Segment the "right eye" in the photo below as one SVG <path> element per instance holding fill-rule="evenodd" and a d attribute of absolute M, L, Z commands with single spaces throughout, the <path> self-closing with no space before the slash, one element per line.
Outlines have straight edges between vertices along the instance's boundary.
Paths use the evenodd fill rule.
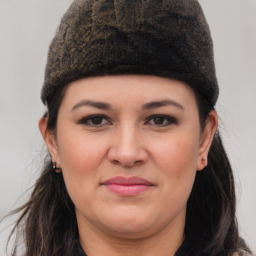
<path fill-rule="evenodd" d="M 88 116 L 82 119 L 77 123 L 80 124 L 81 124 L 93 127 L 101 127 L 108 124 L 111 124 L 104 115 L 91 115 L 93 116 Z"/>

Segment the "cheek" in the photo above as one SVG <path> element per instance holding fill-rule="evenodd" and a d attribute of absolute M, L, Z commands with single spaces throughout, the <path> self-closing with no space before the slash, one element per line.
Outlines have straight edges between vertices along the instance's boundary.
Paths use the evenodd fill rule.
<path fill-rule="evenodd" d="M 164 192 L 167 196 L 170 202 L 177 202 L 182 204 L 186 203 L 192 188 L 194 181 L 196 172 L 197 156 L 197 152 L 198 148 L 197 145 L 196 140 L 184 137 L 177 139 L 173 139 L 168 142 L 162 143 L 156 146 L 155 157 L 155 161 L 157 165 L 161 169 L 161 173 L 164 178 L 164 184 L 163 188 Z"/>
<path fill-rule="evenodd" d="M 77 204 L 77 202 L 83 201 L 85 204 L 86 198 L 84 195 L 88 195 L 89 198 L 90 195 L 96 188 L 99 181 L 99 174 L 97 170 L 103 160 L 106 150 L 103 143 L 98 140 L 92 139 L 89 137 L 84 138 L 83 133 L 76 133 L 76 135 L 66 133 L 63 137 L 60 131 L 58 139 L 59 156 L 63 172 L 65 183 L 69 194 L 74 203 Z"/>
<path fill-rule="evenodd" d="M 71 172 L 75 175 L 84 175 L 89 172 L 94 170 L 96 167 L 102 160 L 104 156 L 105 149 L 104 145 L 104 141 L 99 139 L 95 139 L 95 137 L 85 136 L 83 131 L 78 131 L 75 133 L 68 132 L 73 130 L 71 129 L 62 132 L 60 131 L 58 138 L 58 144 L 60 161 L 65 173 L 66 172 Z"/>
<path fill-rule="evenodd" d="M 158 145 L 155 145 L 155 149 L 156 151 L 155 155 L 155 159 L 161 166 L 165 167 L 166 172 L 169 172 L 170 170 L 177 175 L 179 175 L 183 172 L 190 171 L 196 171 L 196 167 L 198 150 L 198 145 L 194 139 L 189 139 L 185 137 L 181 138 L 164 142 L 162 142 Z"/>

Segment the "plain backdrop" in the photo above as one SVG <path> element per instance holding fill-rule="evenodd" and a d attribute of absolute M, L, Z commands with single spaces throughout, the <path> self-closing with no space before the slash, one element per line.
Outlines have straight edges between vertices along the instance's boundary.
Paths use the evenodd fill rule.
<path fill-rule="evenodd" d="M 50 42 L 53 37 L 62 16 L 72 1 L 68 0 L 0 0 L 0 218 L 19 205 L 29 196 L 23 193 L 32 186 L 39 173 L 42 160 L 43 142 L 39 133 L 37 124 L 44 111 L 44 107 L 40 100 L 40 92 L 43 80 L 48 48 Z M 238 207 L 238 219 L 241 233 L 252 249 L 256 251 L 256 172 L 255 164 L 256 154 L 256 17 L 256 0 L 200 0 L 210 26 L 214 43 L 216 68 L 220 89 L 220 95 L 217 105 L 217 109 L 221 120 L 220 130 L 234 170 L 237 189 Z M 5 227 L 11 223 L 11 218 L 0 225 L 0 255 L 6 255 L 3 251 L 7 233 L 10 229 Z"/>

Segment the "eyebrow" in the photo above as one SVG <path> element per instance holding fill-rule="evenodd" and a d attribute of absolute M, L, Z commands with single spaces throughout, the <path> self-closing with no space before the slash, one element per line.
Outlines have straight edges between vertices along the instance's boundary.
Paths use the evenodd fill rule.
<path fill-rule="evenodd" d="M 167 99 L 165 100 L 155 101 L 144 104 L 143 103 L 142 109 L 144 110 L 148 110 L 161 107 L 166 106 L 173 106 L 178 108 L 182 110 L 184 110 L 184 107 L 179 103 L 173 100 Z"/>
<path fill-rule="evenodd" d="M 111 110 L 112 108 L 110 104 L 108 103 L 97 101 L 97 102 L 95 101 L 87 100 L 83 100 L 79 102 L 71 109 L 73 111 L 78 108 L 84 106 L 91 106 L 99 109 L 106 110 Z"/>
<path fill-rule="evenodd" d="M 173 100 L 167 99 L 165 100 L 154 101 L 152 102 L 146 103 L 142 105 L 142 110 L 148 110 L 165 106 L 173 106 L 178 108 L 182 110 L 184 110 L 184 107 L 179 103 Z M 97 101 L 85 100 L 83 100 L 79 102 L 71 109 L 73 111 L 78 108 L 85 106 L 90 106 L 103 110 L 113 110 L 113 109 L 109 103 Z"/>

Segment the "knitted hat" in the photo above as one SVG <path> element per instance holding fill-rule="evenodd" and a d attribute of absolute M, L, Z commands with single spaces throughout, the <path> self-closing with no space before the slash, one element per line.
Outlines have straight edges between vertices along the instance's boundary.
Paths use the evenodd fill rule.
<path fill-rule="evenodd" d="M 56 90 L 75 80 L 91 76 L 98 76 L 108 74 L 138 74 L 153 75 L 181 80 L 188 84 L 207 99 L 211 107 L 215 105 L 218 95 L 218 85 L 215 72 L 212 41 L 208 25 L 201 8 L 197 0 L 93 0 L 75 0 L 62 19 L 60 26 L 50 46 L 45 74 L 45 79 L 41 94 L 41 98 L 44 104 L 49 104 Z"/>

